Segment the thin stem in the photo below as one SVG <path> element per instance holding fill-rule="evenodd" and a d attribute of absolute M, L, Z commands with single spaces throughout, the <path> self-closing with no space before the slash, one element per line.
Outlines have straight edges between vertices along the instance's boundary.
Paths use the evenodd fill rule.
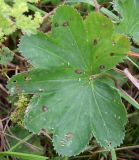
<path fill-rule="evenodd" d="M 0 131 L 0 134 L 3 134 L 10 137 L 19 141 L 21 141 L 29 147 L 32 148 L 34 148 L 34 150 L 39 150 L 41 149 L 25 141 L 24 143 L 20 138 L 19 138 L 13 135 L 8 134 L 2 131 Z"/>
<path fill-rule="evenodd" d="M 127 61 L 128 59 L 138 70 L 139 68 L 139 67 L 131 58 L 127 57 Z"/>
<path fill-rule="evenodd" d="M 128 54 L 128 56 L 130 56 L 134 57 L 139 58 L 139 53 L 133 52 L 134 51 L 129 51 Z"/>
<path fill-rule="evenodd" d="M 14 147 L 11 147 L 9 151 L 11 151 L 9 152 L 13 151 L 19 146 L 23 143 L 24 143 L 30 139 L 34 136 L 34 134 L 30 134 L 30 135 L 26 137 L 22 140 L 17 143 L 16 144 L 16 145 L 12 146 Z"/>
<path fill-rule="evenodd" d="M 125 76 L 139 89 L 139 83 L 138 79 L 137 79 L 133 76 L 132 75 L 127 68 L 125 69 L 124 70 Z"/>
<path fill-rule="evenodd" d="M 117 160 L 116 155 L 115 149 L 112 149 L 111 152 L 112 160 Z"/>
<path fill-rule="evenodd" d="M 100 8 L 100 6 L 97 1 L 98 0 L 93 0 L 96 12 L 99 12 Z"/>
<path fill-rule="evenodd" d="M 27 3 L 29 9 L 32 11 L 41 13 L 42 17 L 43 16 L 47 13 L 46 12 L 38 8 L 34 5 L 30 4 L 32 3 Z"/>
<path fill-rule="evenodd" d="M 69 158 L 68 157 L 64 157 L 64 159 L 62 160 L 69 160 Z"/>
<path fill-rule="evenodd" d="M 92 152 L 94 151 L 90 151 L 91 155 L 78 156 L 74 157 L 73 158 L 73 159 L 86 158 L 92 157 L 93 155 L 105 152 L 108 152 L 108 150 L 104 149 L 96 151 Z M 133 146 L 128 146 L 115 149 L 116 151 L 127 150 L 132 149 L 130 150 L 135 149 L 139 148 L 139 145 L 135 145 Z"/>

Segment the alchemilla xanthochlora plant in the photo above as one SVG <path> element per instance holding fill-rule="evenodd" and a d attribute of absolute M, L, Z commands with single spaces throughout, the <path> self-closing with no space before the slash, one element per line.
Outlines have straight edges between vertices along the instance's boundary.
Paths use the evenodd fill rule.
<path fill-rule="evenodd" d="M 6 36 L 10 34 L 11 34 L 17 30 L 15 29 L 20 29 L 25 33 L 29 34 L 36 33 L 37 28 L 39 28 L 41 21 L 42 23 L 42 18 L 40 13 L 38 12 L 34 13 L 34 16 L 28 15 L 30 16 L 24 15 L 29 11 L 27 2 L 34 3 L 38 2 L 38 0 L 10 0 L 6 2 L 5 0 L 0 0 L 0 40 L 1 40 Z"/>
<path fill-rule="evenodd" d="M 125 132 L 124 129 L 127 122 L 127 114 L 118 91 L 115 86 L 110 85 L 105 81 L 103 81 L 102 77 L 109 76 L 108 72 L 126 57 L 127 53 L 130 49 L 130 44 L 128 38 L 122 34 L 116 33 L 115 28 L 111 20 L 100 13 L 91 13 L 83 20 L 79 13 L 72 7 L 64 5 L 57 8 L 53 17 L 52 30 L 47 35 L 43 33 L 39 32 L 35 35 L 30 36 L 26 35 L 22 37 L 19 45 L 19 49 L 24 57 L 35 67 L 27 72 L 21 73 L 11 78 L 8 84 L 8 87 L 11 94 L 21 93 L 34 95 L 30 101 L 25 114 L 24 121 L 25 127 L 31 132 L 39 134 L 42 129 L 53 134 L 53 143 L 54 147 L 59 154 L 69 156 L 76 155 L 85 150 L 91 138 L 94 136 L 99 144 L 103 147 L 109 150 L 112 150 L 123 142 Z"/>

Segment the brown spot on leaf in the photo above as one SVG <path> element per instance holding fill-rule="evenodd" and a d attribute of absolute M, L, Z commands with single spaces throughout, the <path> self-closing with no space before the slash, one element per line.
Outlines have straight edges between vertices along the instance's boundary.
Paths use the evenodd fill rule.
<path fill-rule="evenodd" d="M 112 52 L 111 54 L 110 52 L 110 56 L 114 56 L 116 54 Z"/>
<path fill-rule="evenodd" d="M 111 141 L 110 143 L 109 141 L 108 147 L 111 147 L 112 145 Z"/>
<path fill-rule="evenodd" d="M 66 141 L 70 141 L 73 137 L 73 134 L 69 132 L 69 134 L 68 132 L 65 136 Z"/>
<path fill-rule="evenodd" d="M 93 45 L 96 46 L 98 42 L 98 40 L 96 39 L 93 40 Z"/>
<path fill-rule="evenodd" d="M 101 65 L 99 66 L 100 70 L 106 69 L 105 68 L 105 66 L 103 65 Z"/>
<path fill-rule="evenodd" d="M 23 78 L 27 81 L 31 80 L 31 78 L 27 76 L 26 76 Z"/>
<path fill-rule="evenodd" d="M 69 25 L 69 23 L 67 21 L 63 23 L 64 28 L 65 27 L 68 27 Z"/>
<path fill-rule="evenodd" d="M 48 112 L 48 108 L 49 107 L 45 106 L 43 107 L 43 111 L 47 113 Z"/>
<path fill-rule="evenodd" d="M 96 56 L 96 59 L 98 59 L 98 56 Z"/>
<path fill-rule="evenodd" d="M 77 69 L 75 71 L 76 74 L 81 74 L 82 73 L 81 70 Z"/>
<path fill-rule="evenodd" d="M 60 25 L 56 22 L 54 25 L 54 27 L 58 27 Z"/>

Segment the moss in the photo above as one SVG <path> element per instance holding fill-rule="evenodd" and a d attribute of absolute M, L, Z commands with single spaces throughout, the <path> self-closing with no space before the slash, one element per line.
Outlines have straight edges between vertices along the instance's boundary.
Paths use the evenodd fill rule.
<path fill-rule="evenodd" d="M 16 109 L 12 112 L 11 117 L 11 121 L 18 124 L 19 126 L 24 127 L 24 117 L 25 111 L 27 107 L 29 101 L 29 97 L 26 95 L 23 94 L 19 95 L 19 98 L 17 102 L 15 103 Z"/>

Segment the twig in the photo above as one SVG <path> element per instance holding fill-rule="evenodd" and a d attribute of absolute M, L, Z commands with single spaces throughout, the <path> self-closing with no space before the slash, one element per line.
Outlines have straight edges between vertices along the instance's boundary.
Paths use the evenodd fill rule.
<path fill-rule="evenodd" d="M 132 113 L 128 114 L 128 118 L 132 118 L 133 116 L 137 116 L 139 113 L 137 112 Z"/>
<path fill-rule="evenodd" d="M 136 146 L 128 146 L 115 149 L 115 151 L 118 151 L 130 149 L 134 149 L 139 148 L 139 145 L 134 145 Z M 104 150 L 106 149 L 102 150 L 100 150 L 93 152 L 90 153 L 94 154 L 105 152 L 108 152 L 108 150 Z"/>
<path fill-rule="evenodd" d="M 77 156 L 72 159 L 85 158 L 91 157 L 96 154 L 106 152 L 110 152 L 108 150 L 104 149 L 101 150 L 96 151 L 92 152 L 94 151 L 89 152 L 93 155 L 91 155 Z M 136 146 L 128 146 L 115 149 L 115 151 L 118 151 L 130 149 L 134 149 L 139 148 L 139 145 L 134 145 Z"/>
<path fill-rule="evenodd" d="M 43 21 L 47 21 L 47 20 L 49 17 L 50 16 L 54 13 L 55 9 L 45 15 L 43 18 Z"/>
<path fill-rule="evenodd" d="M 97 1 L 98 0 L 93 0 L 96 12 L 99 12 L 100 10 L 100 6 Z"/>
<path fill-rule="evenodd" d="M 52 139 L 49 135 L 46 130 L 41 130 L 41 132 L 39 133 L 41 133 L 52 141 Z"/>
<path fill-rule="evenodd" d="M 123 71 L 117 68 L 114 68 L 114 72 L 115 70 L 116 72 L 121 74 L 124 75 L 125 75 Z"/>
<path fill-rule="evenodd" d="M 0 89 L 6 93 L 6 95 L 8 95 L 8 91 L 0 84 Z"/>
<path fill-rule="evenodd" d="M 139 83 L 138 79 L 137 79 L 133 76 L 132 75 L 127 68 L 125 70 L 124 68 L 124 73 L 127 78 L 139 89 Z"/>
<path fill-rule="evenodd" d="M 139 53 L 133 52 L 134 51 L 129 51 L 128 54 L 128 56 L 130 56 L 134 57 L 139 58 Z"/>
<path fill-rule="evenodd" d="M 19 141 L 23 141 L 21 139 L 16 137 L 16 136 L 8 134 L 2 131 L 0 131 L 0 133 L 10 137 Z M 27 142 L 23 142 L 24 145 L 25 143 L 28 147 L 33 148 L 36 150 L 36 149 L 39 150 L 41 149 L 39 148 L 38 147 L 31 144 Z"/>
<path fill-rule="evenodd" d="M 57 8 L 53 9 L 52 11 L 48 13 L 43 17 L 43 21 L 47 21 L 50 16 L 54 13 Z M 64 0 L 62 4 L 65 4 L 65 2 Z"/>

